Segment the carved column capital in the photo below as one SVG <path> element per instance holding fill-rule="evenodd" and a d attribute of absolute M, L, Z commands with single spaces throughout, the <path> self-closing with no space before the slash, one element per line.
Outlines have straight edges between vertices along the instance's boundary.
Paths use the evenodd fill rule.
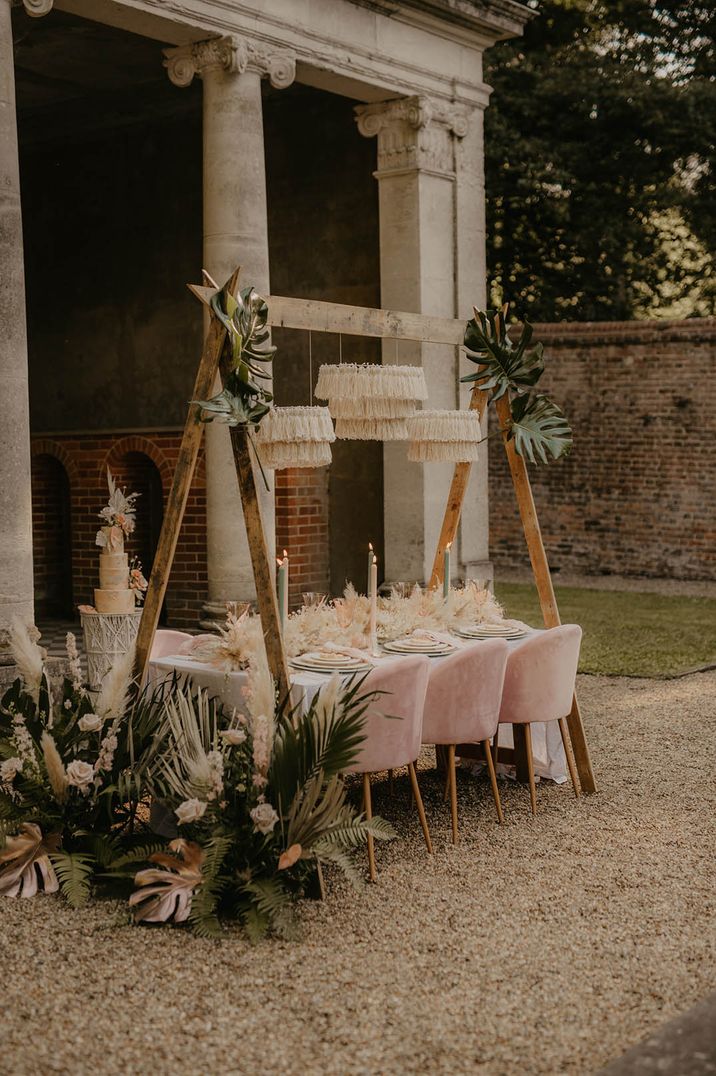
<path fill-rule="evenodd" d="M 285 88 L 294 82 L 295 76 L 295 54 L 288 50 L 276 48 L 261 42 L 252 41 L 246 38 L 245 43 L 247 51 L 247 69 L 258 73 L 263 77 L 268 77 L 272 86 L 277 89 Z"/>
<path fill-rule="evenodd" d="M 53 0 L 22 0 L 24 8 L 28 15 L 34 17 L 41 17 L 49 13 L 53 6 Z"/>
<path fill-rule="evenodd" d="M 451 176 L 454 172 L 454 138 L 464 138 L 468 128 L 468 112 L 461 106 L 422 96 L 417 96 L 358 106 L 355 110 L 358 129 L 365 137 L 378 136 L 378 175 L 411 170 L 422 170 Z"/>
<path fill-rule="evenodd" d="M 283 88 L 291 84 L 295 77 L 295 56 L 287 50 L 274 48 L 265 44 L 234 35 L 230 35 L 220 38 L 215 38 L 180 47 L 163 50 L 165 66 L 171 81 L 177 86 L 184 87 L 190 85 L 195 76 L 202 77 L 207 69 L 220 68 L 227 72 L 240 74 L 247 70 L 259 73 L 261 77 L 268 76 L 274 88 Z"/>

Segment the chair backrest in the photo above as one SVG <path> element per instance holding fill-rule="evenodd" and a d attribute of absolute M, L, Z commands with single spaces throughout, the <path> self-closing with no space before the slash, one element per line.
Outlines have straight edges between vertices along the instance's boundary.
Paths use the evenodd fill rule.
<path fill-rule="evenodd" d="M 193 637 L 188 633 L 175 630 L 163 629 L 156 630 L 150 654 L 150 660 L 172 655 L 179 655 L 180 647 L 189 640 Z"/>
<path fill-rule="evenodd" d="M 363 692 L 378 691 L 385 692 L 371 703 L 366 712 L 366 737 L 359 757 L 348 772 L 370 773 L 402 766 L 414 761 L 420 753 L 423 708 L 428 680 L 430 659 L 424 656 L 411 656 L 397 659 L 373 670 L 365 679 Z"/>
<path fill-rule="evenodd" d="M 503 686 L 508 655 L 508 644 L 503 640 L 496 639 L 478 642 L 461 650 L 453 656 L 434 662 L 430 674 L 423 715 L 423 742 L 433 744 L 455 744 L 465 742 L 478 742 L 493 736 L 498 724 Z"/>
<path fill-rule="evenodd" d="M 571 709 L 579 657 L 582 631 L 578 625 L 564 625 L 542 632 L 512 650 L 508 658 L 499 722 L 508 723 L 547 722 L 567 716 Z"/>

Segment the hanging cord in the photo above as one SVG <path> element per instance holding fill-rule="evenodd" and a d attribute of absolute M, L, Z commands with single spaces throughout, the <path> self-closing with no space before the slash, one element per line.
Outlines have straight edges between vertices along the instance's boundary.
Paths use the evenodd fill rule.
<path fill-rule="evenodd" d="M 314 394 L 312 368 L 312 334 L 310 329 L 308 335 L 309 363 L 309 405 L 313 405 Z"/>

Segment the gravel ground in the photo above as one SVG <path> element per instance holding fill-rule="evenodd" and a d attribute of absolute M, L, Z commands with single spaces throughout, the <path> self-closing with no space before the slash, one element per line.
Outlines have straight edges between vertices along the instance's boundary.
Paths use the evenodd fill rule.
<path fill-rule="evenodd" d="M 504 787 L 505 826 L 496 825 L 486 784 L 463 774 L 459 790 L 463 839 L 455 849 L 449 843 L 449 818 L 436 777 L 425 771 L 421 779 L 436 852 L 427 857 L 414 813 L 407 810 L 407 780 L 399 779 L 392 804 L 384 787 L 377 791 L 378 808 L 397 821 L 403 839 L 379 848 L 379 884 L 357 893 L 334 880 L 328 901 L 304 906 L 304 940 L 291 944 L 267 941 L 252 949 L 235 930 L 219 942 L 199 941 L 180 931 L 117 926 L 118 905 L 106 902 L 75 913 L 53 897 L 2 902 L 2 1073 L 248 1073 L 485 1073 L 490 1075 L 592 1073 L 670 1017 L 688 1008 L 716 987 L 713 862 L 716 797 L 712 766 L 716 737 L 716 672 L 665 682 L 581 677 L 580 691 L 601 793 L 576 802 L 568 786 L 538 787 L 539 815 L 530 819 L 528 790 L 508 782 Z"/>

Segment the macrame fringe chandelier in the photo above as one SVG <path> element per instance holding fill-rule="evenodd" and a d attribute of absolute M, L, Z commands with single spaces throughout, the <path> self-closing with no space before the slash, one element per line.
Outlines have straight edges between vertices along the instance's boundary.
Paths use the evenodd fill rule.
<path fill-rule="evenodd" d="M 406 418 L 415 413 L 415 402 L 427 399 L 427 387 L 422 367 L 393 365 L 341 363 L 337 365 L 324 365 L 320 367 L 315 394 L 318 398 L 328 400 L 329 409 L 336 421 L 336 436 L 343 439 L 370 440 L 407 440 Z"/>
<path fill-rule="evenodd" d="M 478 445 L 481 439 L 480 421 L 477 412 L 469 410 L 426 410 L 417 412 L 406 420 L 407 430 L 410 443 L 408 450 L 408 459 L 415 462 L 475 462 L 478 458 Z"/>
<path fill-rule="evenodd" d="M 263 418 L 258 428 L 257 445 L 263 464 L 270 469 L 279 470 L 291 468 L 318 468 L 330 465 L 332 457 L 330 445 L 336 438 L 329 410 L 325 407 L 297 406 L 293 407 L 274 407 Z"/>

